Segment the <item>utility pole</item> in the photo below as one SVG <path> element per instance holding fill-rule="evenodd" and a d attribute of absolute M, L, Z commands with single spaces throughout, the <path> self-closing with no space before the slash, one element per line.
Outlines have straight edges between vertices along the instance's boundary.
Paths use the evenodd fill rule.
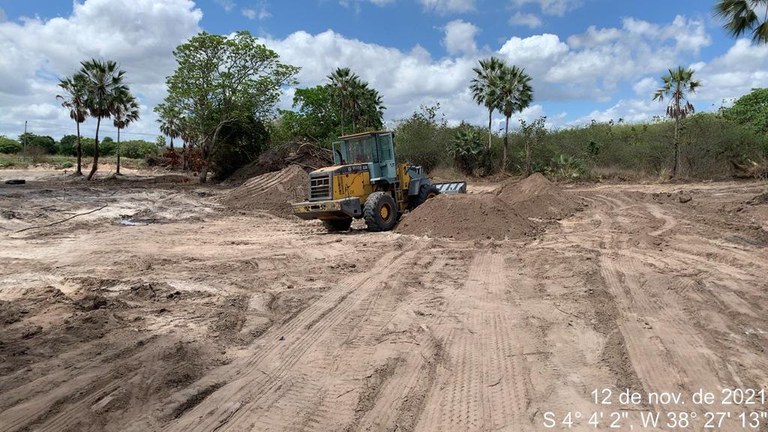
<path fill-rule="evenodd" d="M 24 141 L 23 146 L 26 150 L 27 144 L 27 125 L 28 121 L 25 120 L 24 138 Z"/>

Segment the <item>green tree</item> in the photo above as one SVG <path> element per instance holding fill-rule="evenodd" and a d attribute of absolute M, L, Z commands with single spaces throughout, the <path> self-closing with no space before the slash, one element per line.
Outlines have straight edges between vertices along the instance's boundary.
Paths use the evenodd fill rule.
<path fill-rule="evenodd" d="M 758 88 L 753 90 L 748 94 L 743 96 L 734 102 L 733 106 L 722 110 L 724 117 L 729 120 L 748 127 L 758 133 L 764 134 L 768 134 L 768 88 Z"/>
<path fill-rule="evenodd" d="M 76 149 L 77 163 L 74 175 L 78 176 L 82 176 L 82 146 L 80 138 L 80 124 L 84 122 L 88 114 L 88 110 L 86 104 L 86 90 L 87 81 L 85 76 L 81 73 L 77 73 L 72 76 L 60 80 L 59 86 L 64 90 L 65 94 L 55 96 L 60 101 L 62 106 L 68 110 L 70 118 L 75 121 L 77 133 Z"/>
<path fill-rule="evenodd" d="M 451 162 L 446 158 L 450 136 L 447 127 L 447 123 L 444 118 L 438 118 L 440 104 L 432 106 L 422 106 L 407 119 L 399 121 L 395 130 L 396 144 L 396 153 L 399 161 L 408 162 L 423 166 L 425 170 L 429 171 L 444 162 Z"/>
<path fill-rule="evenodd" d="M 117 146 L 116 150 L 117 156 L 116 175 L 120 174 L 121 159 L 120 144 L 120 132 L 130 124 L 139 120 L 139 105 L 136 99 L 126 88 L 115 94 L 116 98 L 112 113 L 113 124 L 117 129 Z"/>
<path fill-rule="evenodd" d="M 452 156 L 457 167 L 466 174 L 479 174 L 475 171 L 481 167 L 483 158 L 487 153 L 482 141 L 479 128 L 465 123 L 462 123 L 456 131 L 451 142 L 451 146 L 449 150 L 450 155 Z"/>
<path fill-rule="evenodd" d="M 508 146 L 509 124 L 510 117 L 516 112 L 520 112 L 529 106 L 533 99 L 533 91 L 530 84 L 531 78 L 525 73 L 524 69 L 513 66 L 505 66 L 500 70 L 499 77 L 497 110 L 503 113 L 505 117 L 505 132 L 503 150 L 502 170 L 506 170 L 507 164 Z"/>
<path fill-rule="evenodd" d="M 170 149 L 173 150 L 174 146 L 173 139 L 180 137 L 180 123 L 182 115 L 180 108 L 169 101 L 158 105 L 153 110 L 159 115 L 157 121 L 160 125 L 160 130 L 162 133 L 170 138 Z"/>
<path fill-rule="evenodd" d="M 22 149 L 21 143 L 15 140 L 8 138 L 4 135 L 0 135 L 0 153 L 9 154 L 14 154 L 19 153 Z"/>
<path fill-rule="evenodd" d="M 177 106 L 184 116 L 189 118 L 190 133 L 195 136 L 203 157 L 206 162 L 200 173 L 200 181 L 205 183 L 212 156 L 217 146 L 222 144 L 221 135 L 223 130 L 238 123 L 246 123 L 252 119 L 266 119 L 272 115 L 281 93 L 281 87 L 292 82 L 299 68 L 280 63 L 278 54 L 259 43 L 249 32 L 241 31 L 229 37 L 202 32 L 176 48 L 174 52 L 178 65 L 176 70 L 167 80 L 169 95 L 168 102 Z"/>
<path fill-rule="evenodd" d="M 715 14 L 722 19 L 726 21 L 724 27 L 732 37 L 739 37 L 746 33 L 751 33 L 752 41 L 759 44 L 764 44 L 768 43 L 768 0 L 719 0 L 715 6 Z M 762 14 L 762 18 L 757 14 Z"/>
<path fill-rule="evenodd" d="M 488 130 L 489 134 L 488 141 L 488 151 L 490 155 L 492 143 L 492 120 L 493 112 L 497 109 L 500 87 L 500 78 L 499 76 L 505 65 L 503 61 L 495 57 L 491 57 L 479 61 L 479 66 L 473 68 L 475 75 L 471 82 L 470 89 L 476 104 L 483 105 L 488 109 L 489 115 Z"/>
<path fill-rule="evenodd" d="M 24 143 L 26 147 L 36 147 L 42 149 L 45 153 L 52 154 L 56 153 L 56 145 L 55 141 L 52 137 L 48 136 L 42 136 L 27 132 L 20 135 L 18 139 L 19 142 Z"/>
<path fill-rule="evenodd" d="M 531 159 L 532 149 L 540 144 L 546 135 L 545 122 L 546 124 L 546 117 L 541 117 L 529 123 L 521 119 L 521 132 L 523 136 L 525 148 L 525 172 L 526 176 L 530 176 L 532 173 L 532 166 Z"/>
<path fill-rule="evenodd" d="M 348 68 L 337 68 L 334 72 L 327 77 L 329 79 L 331 87 L 335 90 L 333 94 L 337 100 L 338 105 L 340 109 L 341 131 L 341 135 L 344 135 L 344 130 L 345 110 L 347 109 L 353 94 L 353 90 L 360 78 Z"/>
<path fill-rule="evenodd" d="M 82 63 L 80 73 L 84 75 L 86 80 L 86 104 L 90 116 L 97 119 L 97 123 L 94 141 L 94 147 L 93 162 L 86 180 L 91 180 L 98 169 L 99 149 L 99 135 L 101 120 L 105 118 L 110 118 L 119 100 L 118 94 L 128 89 L 123 83 L 125 71 L 118 69 L 117 63 L 113 61 L 104 61 L 93 59 Z"/>
<path fill-rule="evenodd" d="M 694 106 L 688 101 L 687 96 L 695 92 L 701 85 L 700 81 L 693 79 L 694 71 L 690 69 L 679 67 L 676 69 L 669 69 L 668 74 L 662 77 L 663 85 L 658 89 L 654 95 L 653 100 L 663 101 L 665 96 L 670 98 L 666 111 L 666 115 L 670 118 L 675 120 L 674 145 L 674 158 L 672 172 L 672 177 L 677 177 L 680 160 L 679 143 L 679 138 L 680 122 L 689 115 L 695 112 Z"/>
<path fill-rule="evenodd" d="M 76 135 L 64 135 L 59 142 L 58 151 L 59 154 L 67 156 L 75 156 L 77 149 L 77 144 L 80 138 Z"/>

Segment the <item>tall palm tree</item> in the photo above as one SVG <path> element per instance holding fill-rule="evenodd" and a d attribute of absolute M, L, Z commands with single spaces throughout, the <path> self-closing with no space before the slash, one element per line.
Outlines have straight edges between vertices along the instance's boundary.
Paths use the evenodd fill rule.
<path fill-rule="evenodd" d="M 68 110 L 70 118 L 74 120 L 76 124 L 77 134 L 77 145 L 76 149 L 77 161 L 77 166 L 75 175 L 82 176 L 82 150 L 80 130 L 80 124 L 84 122 L 88 114 L 86 103 L 86 77 L 80 73 L 77 73 L 72 76 L 60 80 L 59 85 L 66 93 L 65 95 L 57 95 L 56 98 L 60 101 L 62 106 Z"/>
<path fill-rule="evenodd" d="M 669 96 L 670 100 L 666 110 L 666 115 L 675 120 L 674 143 L 674 159 L 672 171 L 672 177 L 676 177 L 678 173 L 680 153 L 679 150 L 679 134 L 680 122 L 695 111 L 694 106 L 687 100 L 687 95 L 694 93 L 701 85 L 700 81 L 693 79 L 694 71 L 691 69 L 685 69 L 681 66 L 676 69 L 669 69 L 668 74 L 662 77 L 663 82 L 663 86 L 657 90 L 654 95 L 653 100 L 663 101 L 665 96 Z"/>
<path fill-rule="evenodd" d="M 531 79 L 522 68 L 515 66 L 505 66 L 502 69 L 499 75 L 498 100 L 497 110 L 503 113 L 505 117 L 505 133 L 504 140 L 502 170 L 506 170 L 507 163 L 508 143 L 508 133 L 510 117 L 515 113 L 523 110 L 529 106 L 533 99 L 533 91 L 530 83 Z"/>
<path fill-rule="evenodd" d="M 113 120 L 113 124 L 117 129 L 117 160 L 116 175 L 120 174 L 121 159 L 120 148 L 120 130 L 139 119 L 139 105 L 134 96 L 125 89 L 118 92 L 115 96 L 116 99 L 112 114 Z"/>
<path fill-rule="evenodd" d="M 175 105 L 169 102 L 167 103 L 160 104 L 154 109 L 158 116 L 157 122 L 160 124 L 160 129 L 162 133 L 170 138 L 170 149 L 173 150 L 174 148 L 173 140 L 181 135 L 180 128 L 180 122 L 182 114 L 179 108 Z"/>
<path fill-rule="evenodd" d="M 119 69 L 115 61 L 104 61 L 93 59 L 81 63 L 81 73 L 85 76 L 87 84 L 87 94 L 86 103 L 90 116 L 97 119 L 94 148 L 94 155 L 91 170 L 86 179 L 90 181 L 98 169 L 99 149 L 99 135 L 101 120 L 105 118 L 110 118 L 118 99 L 114 97 L 120 92 L 127 89 L 123 83 L 124 71 Z"/>
<path fill-rule="evenodd" d="M 489 113 L 489 124 L 488 128 L 489 132 L 488 144 L 487 151 L 490 156 L 492 141 L 492 116 L 498 105 L 499 84 L 500 84 L 499 74 L 505 65 L 503 61 L 495 57 L 491 57 L 479 61 L 479 67 L 473 67 L 476 76 L 471 81 L 470 89 L 475 102 L 486 107 Z"/>
<path fill-rule="evenodd" d="M 715 14 L 726 21 L 724 28 L 734 37 L 739 37 L 746 33 L 751 33 L 752 41 L 759 44 L 768 44 L 768 0 L 720 0 L 715 6 Z"/>
<path fill-rule="evenodd" d="M 340 112 L 341 118 L 341 134 L 344 135 L 345 108 L 348 107 L 353 88 L 359 81 L 359 77 L 348 68 L 337 68 L 332 74 L 327 77 L 330 81 L 332 87 L 336 90 L 336 94 L 339 99 Z"/>

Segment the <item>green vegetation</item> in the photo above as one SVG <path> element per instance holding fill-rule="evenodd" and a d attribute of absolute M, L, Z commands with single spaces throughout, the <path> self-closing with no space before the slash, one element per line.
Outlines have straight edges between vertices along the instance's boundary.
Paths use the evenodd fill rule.
<path fill-rule="evenodd" d="M 723 109 L 722 113 L 725 118 L 736 123 L 749 127 L 755 132 L 763 135 L 768 134 L 768 89 L 764 88 L 758 88 L 736 100 L 732 107 Z"/>
<path fill-rule="evenodd" d="M 670 101 L 666 110 L 666 115 L 675 121 L 674 144 L 674 153 L 671 176 L 676 178 L 680 162 L 679 141 L 680 122 L 689 115 L 694 113 L 694 107 L 687 99 L 688 95 L 694 93 L 701 84 L 699 81 L 693 79 L 694 70 L 690 69 L 685 69 L 679 66 L 676 70 L 669 69 L 668 74 L 662 77 L 663 86 L 655 92 L 653 99 L 663 101 L 664 97 L 669 97 Z"/>
<path fill-rule="evenodd" d="M 263 122 L 271 119 L 283 86 L 292 83 L 298 68 L 280 63 L 277 53 L 258 42 L 250 33 L 243 31 L 229 37 L 202 32 L 176 48 L 174 52 L 178 65 L 176 71 L 167 78 L 168 94 L 164 105 L 177 109 L 188 129 L 184 132 L 200 150 L 205 163 L 200 173 L 200 182 L 206 182 L 209 166 L 222 176 L 224 172 L 247 163 L 247 159 L 226 160 L 227 166 L 218 165 L 226 155 L 249 153 L 252 149 L 251 137 L 262 136 Z"/>
<path fill-rule="evenodd" d="M 739 37 L 747 33 L 751 33 L 753 42 L 763 44 L 768 43 L 768 20 L 766 20 L 765 10 L 768 8 L 768 0 L 719 0 L 715 7 L 715 13 L 726 21 L 724 27 L 732 37 Z"/>

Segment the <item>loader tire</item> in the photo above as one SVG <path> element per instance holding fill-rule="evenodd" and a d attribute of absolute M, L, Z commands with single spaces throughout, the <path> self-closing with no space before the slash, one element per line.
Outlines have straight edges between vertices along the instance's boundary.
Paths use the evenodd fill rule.
<path fill-rule="evenodd" d="M 412 204 L 411 209 L 414 209 L 428 200 L 440 194 L 439 190 L 436 186 L 432 185 L 422 185 Z"/>
<path fill-rule="evenodd" d="M 336 232 L 347 231 L 351 228 L 352 218 L 347 219 L 323 220 L 323 223 L 328 232 Z"/>
<path fill-rule="evenodd" d="M 367 197 L 364 208 L 364 216 L 368 230 L 374 232 L 391 230 L 395 226 L 398 216 L 397 206 L 395 201 L 390 194 L 383 192 L 374 192 Z"/>

